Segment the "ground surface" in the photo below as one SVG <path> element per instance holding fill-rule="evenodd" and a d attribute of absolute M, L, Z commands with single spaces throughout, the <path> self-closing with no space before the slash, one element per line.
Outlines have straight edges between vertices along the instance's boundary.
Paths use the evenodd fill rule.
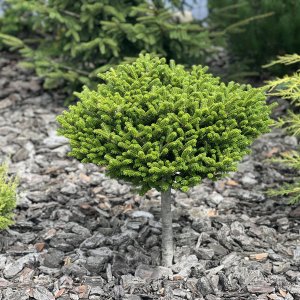
<path fill-rule="evenodd" d="M 238 172 L 216 183 L 206 182 L 185 193 L 174 193 L 174 225 L 176 249 L 174 266 L 171 270 L 160 267 L 160 241 L 161 225 L 159 217 L 160 198 L 157 192 L 151 191 L 144 197 L 136 196 L 129 186 L 108 178 L 94 165 L 84 165 L 65 156 L 69 149 L 66 139 L 55 136 L 56 125 L 55 118 L 63 109 L 55 100 L 60 97 L 44 92 L 38 79 L 16 67 L 16 62 L 3 54 L 0 60 L 0 161 L 10 156 L 12 172 L 20 175 L 19 204 L 16 213 L 16 224 L 6 231 L 0 232 L 0 300 L 101 299 L 205 299 L 209 300 L 232 299 L 300 299 L 300 210 L 295 207 L 288 206 L 285 199 L 272 199 L 263 194 L 269 187 L 282 184 L 283 180 L 292 180 L 293 174 L 291 170 L 267 163 L 266 159 L 297 147 L 297 139 L 285 136 L 278 129 L 254 142 L 252 154 L 240 164 Z M 277 109 L 285 109 L 285 103 Z"/>

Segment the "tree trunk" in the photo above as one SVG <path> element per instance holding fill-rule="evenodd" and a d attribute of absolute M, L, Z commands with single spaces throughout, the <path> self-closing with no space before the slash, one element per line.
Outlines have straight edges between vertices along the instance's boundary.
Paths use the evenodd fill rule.
<path fill-rule="evenodd" d="M 171 189 L 170 189 L 165 192 L 161 192 L 161 208 L 162 230 L 162 265 L 166 267 L 168 267 L 172 266 L 173 254 L 173 236 L 172 223 L 171 202 Z"/>

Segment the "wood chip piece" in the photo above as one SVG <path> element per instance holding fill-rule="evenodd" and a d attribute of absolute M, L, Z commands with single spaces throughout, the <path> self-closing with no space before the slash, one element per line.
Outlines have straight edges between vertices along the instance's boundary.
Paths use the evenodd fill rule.
<path fill-rule="evenodd" d="M 107 264 L 106 273 L 108 282 L 109 282 L 113 281 L 112 268 L 111 264 L 109 263 Z"/>
<path fill-rule="evenodd" d="M 28 282 L 26 283 L 31 282 L 35 272 L 34 270 L 27 267 L 25 267 L 20 274 L 19 281 L 23 283 Z"/>
<path fill-rule="evenodd" d="M 275 290 L 275 288 L 269 284 L 265 282 L 258 282 L 247 286 L 247 289 L 250 293 L 255 294 L 264 294 L 273 293 Z"/>
<path fill-rule="evenodd" d="M 268 298 L 274 300 L 276 300 L 283 299 L 277 295 L 273 293 L 274 294 L 271 294 L 267 295 Z"/>
<path fill-rule="evenodd" d="M 49 290 L 42 286 L 37 287 L 33 288 L 32 295 L 33 298 L 37 300 L 55 300 L 55 298 L 54 296 Z"/>
<path fill-rule="evenodd" d="M 239 185 L 238 182 L 232 179 L 230 179 L 226 181 L 225 184 L 231 186 L 238 186 Z"/>
<path fill-rule="evenodd" d="M 0 278 L 0 288 L 5 288 L 11 285 L 13 283 L 11 283 L 7 280 L 3 278 Z"/>
<path fill-rule="evenodd" d="M 133 209 L 132 204 L 128 203 L 130 204 L 125 204 L 127 205 L 123 206 L 124 208 L 123 213 L 131 212 Z"/>
<path fill-rule="evenodd" d="M 34 246 L 37 251 L 40 252 L 45 248 L 45 243 L 43 242 L 39 242 L 41 243 L 36 243 Z"/>
<path fill-rule="evenodd" d="M 279 153 L 280 151 L 281 150 L 277 147 L 275 147 L 273 148 L 269 151 L 264 154 L 265 157 L 270 158 L 275 154 Z"/>
<path fill-rule="evenodd" d="M 88 299 L 89 293 L 90 295 L 91 287 L 88 285 L 81 285 L 77 288 L 79 299 Z"/>
<path fill-rule="evenodd" d="M 61 288 L 63 289 L 57 290 L 54 294 L 54 296 L 55 298 L 59 298 L 61 296 L 65 293 L 65 288 Z"/>
<path fill-rule="evenodd" d="M 103 210 L 110 210 L 111 208 L 111 206 L 109 202 L 105 202 L 98 204 L 98 207 Z"/>
<path fill-rule="evenodd" d="M 96 214 L 96 212 L 95 208 L 88 203 L 84 202 L 86 203 L 81 203 L 79 206 L 82 212 L 86 215 L 92 215 Z"/>
<path fill-rule="evenodd" d="M 260 253 L 256 254 L 252 254 L 249 256 L 250 260 L 263 261 L 267 259 L 269 254 L 267 253 Z"/>
<path fill-rule="evenodd" d="M 279 292 L 282 297 L 286 297 L 287 295 L 287 291 L 282 289 L 279 289 Z"/>
<path fill-rule="evenodd" d="M 218 211 L 215 209 L 211 209 L 207 210 L 207 216 L 210 217 L 214 217 L 218 215 Z"/>
<path fill-rule="evenodd" d="M 59 280 L 60 288 L 69 288 L 69 289 L 73 287 L 73 279 L 70 277 L 66 275 L 62 276 Z"/>
<path fill-rule="evenodd" d="M 92 189 L 94 190 L 92 190 L 94 194 L 99 194 L 103 189 L 103 187 L 102 186 L 98 186 L 94 188 Z M 108 198 L 104 195 L 100 195 L 102 194 L 98 195 L 100 199 L 101 198 L 107 199 Z"/>
<path fill-rule="evenodd" d="M 61 173 L 62 171 L 63 170 L 59 167 L 50 167 L 46 169 L 44 173 L 47 174 L 52 174 Z"/>
<path fill-rule="evenodd" d="M 57 232 L 56 229 L 52 228 L 46 232 L 43 237 L 44 240 L 46 240 L 50 239 L 55 236 L 56 232 Z"/>
<path fill-rule="evenodd" d="M 83 173 L 80 173 L 79 176 L 80 180 L 85 183 L 89 183 L 91 180 L 91 178 L 87 175 Z"/>
<path fill-rule="evenodd" d="M 174 276 L 173 274 L 173 280 L 176 281 L 182 280 L 185 278 L 183 276 L 179 274 L 175 274 Z"/>
<path fill-rule="evenodd" d="M 64 265 L 66 266 L 67 265 L 71 265 L 72 261 L 70 257 L 68 256 L 64 258 Z"/>

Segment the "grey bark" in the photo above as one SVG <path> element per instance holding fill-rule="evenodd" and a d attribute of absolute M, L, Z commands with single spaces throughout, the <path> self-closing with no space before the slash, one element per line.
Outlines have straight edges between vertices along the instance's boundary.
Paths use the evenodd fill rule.
<path fill-rule="evenodd" d="M 173 237 L 172 222 L 171 201 L 172 200 L 171 195 L 171 189 L 170 189 L 165 192 L 161 192 L 161 208 L 162 230 L 162 265 L 166 267 L 168 267 L 172 266 L 173 256 Z"/>

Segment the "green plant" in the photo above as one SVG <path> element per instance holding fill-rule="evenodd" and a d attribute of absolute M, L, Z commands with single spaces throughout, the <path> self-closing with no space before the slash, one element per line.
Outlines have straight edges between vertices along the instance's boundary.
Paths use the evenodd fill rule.
<path fill-rule="evenodd" d="M 15 208 L 16 204 L 16 196 L 17 180 L 14 178 L 9 180 L 7 174 L 8 170 L 8 166 L 5 164 L 1 165 L 0 166 L 0 230 L 7 228 L 7 227 L 13 223 L 12 216 L 13 218 L 13 209 Z"/>
<path fill-rule="evenodd" d="M 94 91 L 87 88 L 76 94 L 80 100 L 57 118 L 60 125 L 58 132 L 68 138 L 72 149 L 70 155 L 85 163 L 93 163 L 100 166 L 106 166 L 108 175 L 114 178 L 122 179 L 138 187 L 141 195 L 153 187 L 162 193 L 163 251 L 163 265 L 171 265 L 173 247 L 170 241 L 172 237 L 170 188 L 186 191 L 191 187 L 199 183 L 205 178 L 216 179 L 236 169 L 236 163 L 249 151 L 248 147 L 258 135 L 269 130 L 270 121 L 269 117 L 270 109 L 266 104 L 263 90 L 239 85 L 232 82 L 227 85 L 206 72 L 207 68 L 195 65 L 191 71 L 186 71 L 182 65 L 176 65 L 172 60 L 169 65 L 164 58 L 152 57 L 148 55 L 141 55 L 134 63 L 121 65 L 100 76 L 104 82 Z"/>
<path fill-rule="evenodd" d="M 24 58 L 23 66 L 35 69 L 38 75 L 45 78 L 44 87 L 51 88 L 64 87 L 69 93 L 86 85 L 92 88 L 97 80 L 97 74 L 108 69 L 112 66 L 124 61 L 131 61 L 142 51 L 152 52 L 187 64 L 199 62 L 204 53 L 210 49 L 210 40 L 207 29 L 203 28 L 199 23 L 178 23 L 173 16 L 174 9 L 180 9 L 184 1 L 180 0 L 172 0 L 169 6 L 163 0 L 128 0 L 124 1 L 110 0 L 82 0 L 78 1 L 66 0 L 27 0 L 5 0 L 6 6 L 4 17 L 0 23 L 0 39 L 13 49 L 18 49 Z"/>
<path fill-rule="evenodd" d="M 296 204 L 300 202 L 300 180 L 299 176 L 300 166 L 300 156 L 299 152 L 295 151 L 291 151 L 286 153 L 281 154 L 281 157 L 272 159 L 270 160 L 274 163 L 277 163 L 282 164 L 293 169 L 293 170 L 297 172 L 298 176 L 299 177 L 294 177 L 295 173 L 293 173 L 294 181 L 293 183 L 286 183 L 277 189 L 271 189 L 266 193 L 270 196 L 285 196 L 289 198 L 289 203 L 292 204 Z"/>
<path fill-rule="evenodd" d="M 286 75 L 282 78 L 276 78 L 267 82 L 266 88 L 269 90 L 269 95 L 272 96 L 281 97 L 290 101 L 295 107 L 296 111 L 289 111 L 285 117 L 279 119 L 277 126 L 284 128 L 287 133 L 300 137 L 300 114 L 297 110 L 300 104 L 300 69 L 291 75 Z M 295 182 L 290 184 L 288 182 L 278 189 L 269 190 L 268 194 L 272 196 L 288 196 L 290 199 L 290 203 L 293 204 L 300 202 L 300 178 L 295 178 Z M 290 151 L 292 152 L 283 153 L 281 157 L 272 159 L 273 162 L 280 163 L 292 168 L 297 171 L 300 171 L 300 156 L 299 151 Z M 277 64 L 288 65 L 300 63 L 300 55 L 296 54 L 280 56 L 277 59 L 264 67 L 270 67 Z"/>
<path fill-rule="evenodd" d="M 282 78 L 278 78 L 268 81 L 266 86 L 269 91 L 269 95 L 283 98 L 289 100 L 293 105 L 298 106 L 300 105 L 300 69 L 291 75 L 286 75 Z M 265 68 L 274 66 L 275 65 L 280 64 L 288 66 L 294 64 L 300 63 L 300 55 L 296 54 L 282 56 L 278 56 L 278 58 L 272 62 L 264 66 Z"/>
<path fill-rule="evenodd" d="M 297 52 L 300 48 L 300 41 L 297 37 L 300 31 L 300 1 L 296 0 L 277 1 L 271 0 L 212 0 L 208 2 L 211 11 L 210 18 L 211 25 L 227 33 L 227 42 L 229 53 L 236 57 L 237 63 L 244 65 L 244 69 L 252 71 L 262 72 L 261 66 L 277 56 L 289 53 Z M 273 73 L 281 71 L 281 68 L 273 69 Z"/>

